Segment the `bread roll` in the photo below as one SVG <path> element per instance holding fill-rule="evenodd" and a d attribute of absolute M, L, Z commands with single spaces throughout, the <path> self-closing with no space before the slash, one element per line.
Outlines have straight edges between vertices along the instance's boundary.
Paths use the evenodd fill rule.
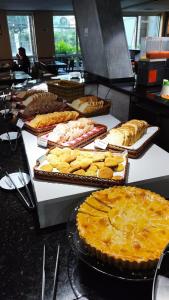
<path fill-rule="evenodd" d="M 104 101 L 97 97 L 98 96 L 90 95 L 92 96 L 87 96 L 77 99 L 72 102 L 72 107 L 78 110 L 83 113 L 91 113 L 96 111 L 104 106 Z"/>
<path fill-rule="evenodd" d="M 133 119 L 135 120 L 131 120 L 121 125 L 120 127 L 111 129 L 108 134 L 104 141 L 109 143 L 110 144 L 120 146 L 129 146 L 133 145 L 136 141 L 140 139 L 141 137 L 145 132 L 147 127 L 148 127 L 148 123 L 145 121 L 141 120 L 137 120 Z"/>

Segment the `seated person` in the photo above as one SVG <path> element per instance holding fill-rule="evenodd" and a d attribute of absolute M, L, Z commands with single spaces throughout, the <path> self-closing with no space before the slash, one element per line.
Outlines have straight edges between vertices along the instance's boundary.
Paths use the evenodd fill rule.
<path fill-rule="evenodd" d="M 28 56 L 27 57 L 25 48 L 21 47 L 17 50 L 19 51 L 17 55 L 16 53 L 16 55 L 18 62 L 19 63 L 15 63 L 14 68 L 16 70 L 23 71 L 27 73 L 31 72 L 30 71 L 30 62 Z"/>

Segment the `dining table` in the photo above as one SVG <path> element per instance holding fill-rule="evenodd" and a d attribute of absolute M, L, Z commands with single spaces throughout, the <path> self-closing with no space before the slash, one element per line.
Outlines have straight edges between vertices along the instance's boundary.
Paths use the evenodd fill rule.
<path fill-rule="evenodd" d="M 9 72 L 4 72 L 0 73 L 0 86 L 5 84 L 8 85 L 12 85 L 13 83 L 16 84 L 24 82 L 25 80 L 29 80 L 33 78 L 28 74 L 23 71 L 7 71 Z"/>

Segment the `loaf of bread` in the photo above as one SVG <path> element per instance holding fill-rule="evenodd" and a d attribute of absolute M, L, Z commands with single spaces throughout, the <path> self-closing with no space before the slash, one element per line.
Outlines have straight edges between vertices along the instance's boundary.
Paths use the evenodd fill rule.
<path fill-rule="evenodd" d="M 67 106 L 61 102 L 58 101 L 58 96 L 55 94 L 47 92 L 43 92 L 41 93 L 35 94 L 27 98 L 23 103 L 26 107 L 23 112 L 23 115 L 25 118 L 34 116 L 38 114 L 43 114 L 50 113 L 58 111 L 65 111 Z"/>
<path fill-rule="evenodd" d="M 19 100 L 22 101 L 26 99 L 30 96 L 34 95 L 35 94 L 41 93 L 44 91 L 40 90 L 28 90 L 24 91 L 20 91 L 15 94 L 16 100 L 17 98 L 19 102 Z"/>
<path fill-rule="evenodd" d="M 74 100 L 71 105 L 74 108 L 83 113 L 90 113 L 94 112 L 98 110 L 104 106 L 104 101 L 96 96 L 92 95 L 91 96 L 87 96 Z"/>
<path fill-rule="evenodd" d="M 148 126 L 149 126 L 147 122 L 142 120 L 137 120 L 133 119 L 121 125 L 120 127 L 111 129 L 108 134 L 104 141 L 109 143 L 110 144 L 120 146 L 129 146 L 133 145 L 136 141 L 140 139 L 145 132 Z"/>
<path fill-rule="evenodd" d="M 79 113 L 74 111 L 67 111 L 63 112 L 57 112 L 45 114 L 40 115 L 36 115 L 36 117 L 26 124 L 34 128 L 41 128 L 56 124 L 69 121 L 70 120 L 76 120 L 79 115 Z"/>

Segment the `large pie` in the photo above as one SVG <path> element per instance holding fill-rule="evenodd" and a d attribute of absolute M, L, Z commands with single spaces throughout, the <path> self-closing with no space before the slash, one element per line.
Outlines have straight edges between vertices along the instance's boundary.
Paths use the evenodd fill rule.
<path fill-rule="evenodd" d="M 132 269 L 143 269 L 152 268 L 157 262 L 164 248 L 169 241 L 169 201 L 157 194 L 145 189 L 127 186 L 115 186 L 111 188 L 94 192 L 88 197 L 84 201 L 79 208 L 77 215 L 77 227 L 80 238 L 91 253 L 105 262 L 116 264 L 117 266 Z"/>

